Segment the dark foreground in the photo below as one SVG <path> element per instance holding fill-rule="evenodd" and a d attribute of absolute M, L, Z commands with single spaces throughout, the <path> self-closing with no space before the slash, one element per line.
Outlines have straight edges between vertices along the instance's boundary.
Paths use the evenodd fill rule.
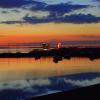
<path fill-rule="evenodd" d="M 56 99 L 60 100 L 58 99 L 63 100 L 71 100 L 71 99 L 75 100 L 79 99 L 77 100 L 88 100 L 86 99 L 91 100 L 100 100 L 100 84 L 96 85 L 91 86 L 78 89 L 75 90 L 62 92 L 48 95 L 36 97 L 34 97 L 26 100 L 49 100 L 47 99 L 51 100 L 55 100 L 53 99 L 58 100 Z"/>

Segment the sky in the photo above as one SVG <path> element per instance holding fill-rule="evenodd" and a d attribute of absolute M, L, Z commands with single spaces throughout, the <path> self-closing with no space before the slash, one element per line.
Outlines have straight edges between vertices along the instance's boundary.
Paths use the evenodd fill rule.
<path fill-rule="evenodd" d="M 100 40 L 100 29 L 99 31 L 100 25 L 100 0 L 0 0 L 0 44 L 16 43 L 20 43 L 37 42 L 57 41 L 63 41 L 90 40 Z"/>

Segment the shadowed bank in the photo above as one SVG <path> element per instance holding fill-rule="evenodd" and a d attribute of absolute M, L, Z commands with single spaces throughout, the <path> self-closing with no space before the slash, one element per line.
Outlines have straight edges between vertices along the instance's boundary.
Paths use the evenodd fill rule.
<path fill-rule="evenodd" d="M 63 100 L 68 100 L 66 99 L 71 100 L 71 99 L 74 100 L 79 100 L 83 99 L 81 100 L 85 99 L 89 99 L 87 98 L 95 100 L 96 99 L 100 100 L 98 99 L 100 99 L 100 84 L 95 85 L 90 86 L 82 88 L 81 88 L 74 90 L 62 92 L 57 93 L 53 94 L 47 95 L 36 97 L 34 97 L 26 100 L 46 100 L 50 99 L 51 100 L 55 99 L 56 100 L 56 99 Z"/>

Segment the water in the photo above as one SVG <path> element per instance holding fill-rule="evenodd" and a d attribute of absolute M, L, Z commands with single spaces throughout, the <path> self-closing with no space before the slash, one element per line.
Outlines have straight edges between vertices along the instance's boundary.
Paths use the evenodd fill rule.
<path fill-rule="evenodd" d="M 0 49 L 0 53 L 15 53 L 19 52 L 23 53 L 27 53 L 33 50 L 33 48 L 22 48 L 18 49 L 20 48 L 16 49 L 17 48 L 13 49 L 9 48 L 11 49 L 6 48 L 8 49 Z M 35 48 L 34 47 L 34 49 L 35 49 Z"/>
<path fill-rule="evenodd" d="M 100 59 L 95 60 L 91 61 L 87 58 L 73 58 L 69 60 L 65 59 L 64 59 L 58 63 L 54 63 L 53 60 L 53 58 L 42 58 L 38 60 L 36 60 L 33 58 L 0 58 L 0 99 L 5 100 L 24 100 L 27 98 L 29 98 L 35 96 L 44 95 L 53 93 L 67 90 L 71 90 L 73 89 L 82 87 L 96 84 L 100 83 Z"/>

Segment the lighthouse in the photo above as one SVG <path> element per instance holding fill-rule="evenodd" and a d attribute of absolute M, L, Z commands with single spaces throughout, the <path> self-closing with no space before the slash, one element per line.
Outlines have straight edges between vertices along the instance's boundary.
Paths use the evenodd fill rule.
<path fill-rule="evenodd" d="M 57 45 L 58 50 L 60 47 L 61 49 L 61 45 L 60 41 Z"/>

